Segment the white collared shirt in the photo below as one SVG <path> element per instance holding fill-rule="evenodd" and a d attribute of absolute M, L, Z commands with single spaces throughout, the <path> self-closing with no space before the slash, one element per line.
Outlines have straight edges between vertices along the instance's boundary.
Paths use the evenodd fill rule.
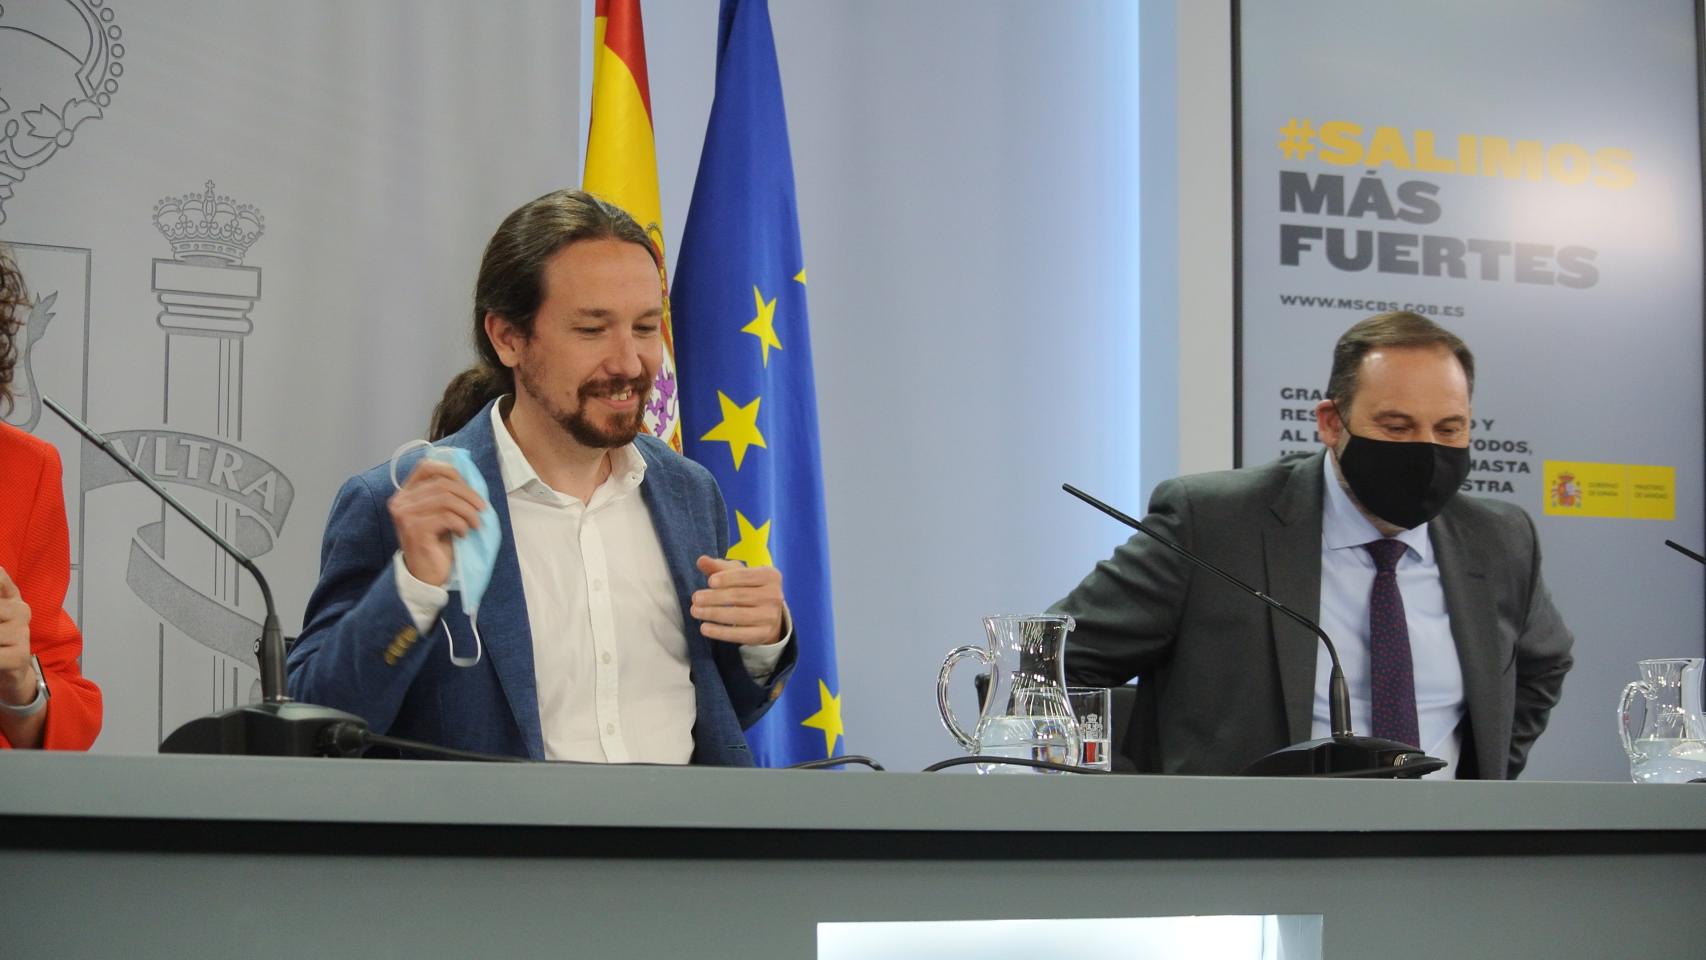
<path fill-rule="evenodd" d="M 531 632 L 540 721 L 546 759 L 612 762 L 688 763 L 692 753 L 696 703 L 689 667 L 682 609 L 647 507 L 639 493 L 647 465 L 634 443 L 610 450 L 611 473 L 586 503 L 552 489 L 540 479 L 499 414 L 508 404 L 500 400 L 490 413 Z M 399 553 L 395 561 L 399 591 L 418 628 L 425 635 L 449 600 L 447 591 L 420 582 L 408 573 Z M 742 661 L 753 678 L 767 678 L 781 657 L 788 638 L 777 644 L 741 647 Z M 457 650 L 465 656 L 470 643 L 459 631 Z"/>
<path fill-rule="evenodd" d="M 1428 755 L 1447 761 L 1448 767 L 1427 776 L 1438 779 L 1455 778 L 1461 747 L 1459 725 L 1465 712 L 1463 679 L 1427 523 L 1396 535 L 1408 548 L 1400 558 L 1396 570 L 1411 647 L 1421 747 Z M 1324 459 L 1324 502 L 1321 555 L 1320 625 L 1335 642 L 1350 692 L 1352 726 L 1361 735 L 1370 735 L 1372 720 L 1369 609 L 1375 570 L 1373 558 L 1364 545 L 1383 536 L 1355 505 L 1340 484 L 1330 451 Z M 1327 690 L 1331 661 L 1322 645 L 1317 658 L 1312 737 L 1330 736 Z"/>

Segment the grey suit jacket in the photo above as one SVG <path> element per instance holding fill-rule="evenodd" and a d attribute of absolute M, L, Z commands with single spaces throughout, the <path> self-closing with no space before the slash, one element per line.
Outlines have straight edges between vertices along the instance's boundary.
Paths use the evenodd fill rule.
<path fill-rule="evenodd" d="M 1053 608 L 1078 621 L 1067 647 L 1066 671 L 1069 683 L 1112 686 L 1140 676 L 1139 767 L 1148 771 L 1185 774 L 1232 774 L 1269 752 L 1310 738 L 1318 639 L 1307 630 L 1137 532 Z M 1516 778 L 1560 694 L 1573 640 L 1544 587 L 1534 526 L 1525 512 L 1512 504 L 1458 495 L 1429 525 L 1463 676 L 1468 724 L 1459 775 L 1495 779 Z M 1173 479 L 1155 488 L 1146 523 L 1312 620 L 1319 618 L 1324 452 L 1285 458 L 1263 466 Z"/>

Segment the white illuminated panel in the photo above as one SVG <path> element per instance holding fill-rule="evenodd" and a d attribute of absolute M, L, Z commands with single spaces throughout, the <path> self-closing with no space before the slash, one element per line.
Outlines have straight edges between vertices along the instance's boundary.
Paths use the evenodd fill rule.
<path fill-rule="evenodd" d="M 817 960 L 952 960 L 969 957 L 978 960 L 1031 960 L 1038 956 L 1133 960 L 1320 960 L 1322 919 L 1321 915 L 1187 916 L 1171 917 L 819 923 Z"/>

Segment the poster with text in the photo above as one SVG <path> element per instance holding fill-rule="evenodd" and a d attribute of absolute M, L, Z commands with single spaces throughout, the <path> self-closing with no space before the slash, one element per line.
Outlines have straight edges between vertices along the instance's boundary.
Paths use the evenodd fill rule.
<path fill-rule="evenodd" d="M 1680 0 L 1593 4 L 1532 0 L 1415 4 L 1314 0 L 1239 4 L 1240 315 L 1237 384 L 1239 463 L 1254 465 L 1289 452 L 1319 450 L 1314 409 L 1324 395 L 1333 343 L 1351 324 L 1375 314 L 1406 309 L 1430 317 L 1465 339 L 1475 353 L 1471 471 L 1461 491 L 1522 505 L 1540 529 L 1546 582 L 1576 637 L 1574 671 L 1524 776 L 1552 779 L 1628 779 L 1628 763 L 1612 718 L 1617 699 L 1642 658 L 1702 656 L 1703 569 L 1663 544 L 1702 545 L 1702 238 L 1699 56 L 1694 3 Z"/>

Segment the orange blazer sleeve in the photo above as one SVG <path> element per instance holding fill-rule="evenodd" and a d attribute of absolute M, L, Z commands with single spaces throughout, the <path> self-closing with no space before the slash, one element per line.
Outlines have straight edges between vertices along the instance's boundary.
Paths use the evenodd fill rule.
<path fill-rule="evenodd" d="M 78 661 L 83 647 L 80 631 L 63 605 L 69 582 L 69 535 L 62 488 L 62 467 L 56 448 L 13 428 L 0 426 L 8 436 L 0 437 L 0 531 L 19 542 L 0 544 L 0 558 L 31 611 L 30 630 L 31 651 L 38 659 L 50 692 L 42 744 L 43 749 L 86 750 L 94 743 L 102 722 L 102 695 L 97 685 L 81 674 Z M 0 733 L 0 748 L 11 746 Z"/>

